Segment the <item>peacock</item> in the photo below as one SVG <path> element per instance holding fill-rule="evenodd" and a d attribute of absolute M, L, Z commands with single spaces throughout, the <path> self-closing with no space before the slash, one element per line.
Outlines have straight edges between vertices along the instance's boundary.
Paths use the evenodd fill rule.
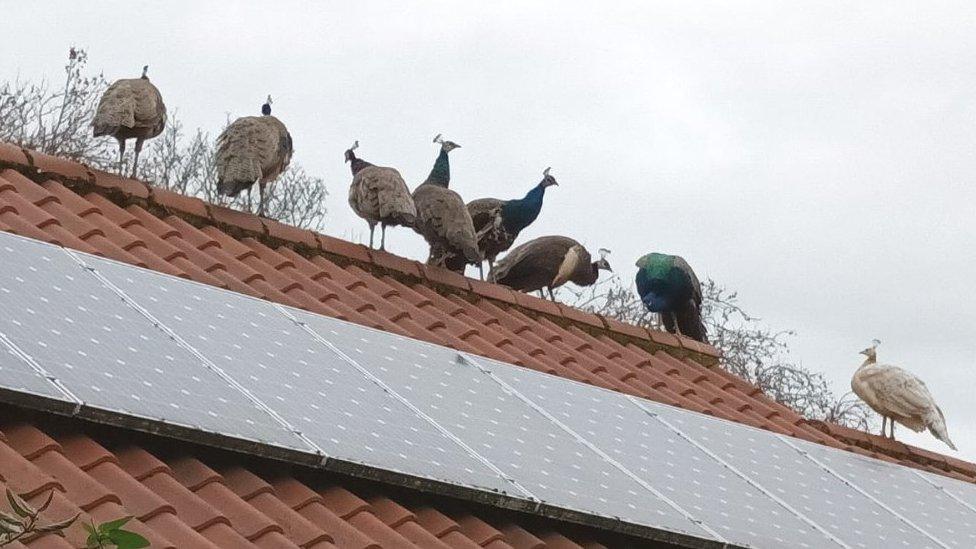
<path fill-rule="evenodd" d="M 529 241 L 514 248 L 504 257 L 497 262 L 489 274 L 489 280 L 525 292 L 539 291 L 542 297 L 542 290 L 547 289 L 550 300 L 555 301 L 553 289 L 571 281 L 578 286 L 590 286 L 597 282 L 600 270 L 613 271 L 607 259 L 608 250 L 600 249 L 600 260 L 592 261 L 590 254 L 583 245 L 571 238 L 563 236 L 544 236 Z"/>
<path fill-rule="evenodd" d="M 462 274 L 467 263 L 480 263 L 481 258 L 471 217 L 460 195 L 449 188 L 450 179 L 449 152 L 461 146 L 453 142 L 443 140 L 440 133 L 432 141 L 441 145 L 439 154 L 427 179 L 413 191 L 413 199 L 418 213 L 414 228 L 428 243 L 431 248 L 427 264 L 441 266 Z"/>
<path fill-rule="evenodd" d="M 498 254 L 509 249 L 513 244 L 520 232 L 536 220 L 541 210 L 547 187 L 558 185 L 556 179 L 549 173 L 551 168 L 545 168 L 542 180 L 521 199 L 503 200 L 492 198 L 481 198 L 468 203 L 467 208 L 472 218 L 478 239 L 479 250 L 488 262 L 490 271 Z"/>
<path fill-rule="evenodd" d="M 119 146 L 119 173 L 124 176 L 124 154 L 127 139 L 136 138 L 134 160 L 131 175 L 136 178 L 139 155 L 145 140 L 158 136 L 164 129 L 167 118 L 166 108 L 159 91 L 148 79 L 148 65 L 145 65 L 140 78 L 120 79 L 111 84 L 102 95 L 92 122 L 94 138 L 108 135 L 117 139 Z"/>
<path fill-rule="evenodd" d="M 860 352 L 867 357 L 852 377 L 851 385 L 853 392 L 882 417 L 881 435 L 894 439 L 895 421 L 919 433 L 927 428 L 934 436 L 954 450 L 957 449 L 949 437 L 945 422 L 944 414 L 935 401 L 924 382 L 911 373 L 899 367 L 877 363 L 876 350 L 881 341 L 874 340 L 872 346 Z M 890 421 L 890 435 L 886 433 L 885 427 Z"/>
<path fill-rule="evenodd" d="M 379 223 L 381 227 L 381 239 L 380 250 L 385 250 L 385 230 L 388 225 L 412 226 L 416 220 L 417 212 L 412 196 L 404 180 L 398 171 L 393 168 L 376 166 L 355 156 L 355 151 L 359 145 L 358 139 L 345 153 L 345 161 L 350 163 L 353 178 L 349 191 L 348 201 L 353 210 L 362 218 L 368 222 L 370 229 L 370 248 L 373 249 L 375 226 Z"/>
<path fill-rule="evenodd" d="M 636 264 L 638 271 L 636 277 L 637 290 L 642 302 L 648 310 L 659 314 L 667 332 L 688 336 L 698 341 L 707 343 L 706 330 L 701 317 L 702 292 L 700 283 L 695 273 L 686 261 L 678 256 L 659 253 L 650 253 L 640 258 Z"/>
<path fill-rule="evenodd" d="M 265 188 L 268 183 L 274 180 L 288 168 L 293 152 L 293 141 L 285 125 L 277 118 L 271 115 L 272 98 L 269 94 L 261 109 L 262 116 L 250 116 L 238 118 L 227 127 L 218 138 L 215 159 L 217 174 L 217 190 L 219 194 L 234 197 L 246 189 L 250 195 L 253 185 L 258 182 L 260 195 L 259 215 L 263 215 L 265 208 Z"/>

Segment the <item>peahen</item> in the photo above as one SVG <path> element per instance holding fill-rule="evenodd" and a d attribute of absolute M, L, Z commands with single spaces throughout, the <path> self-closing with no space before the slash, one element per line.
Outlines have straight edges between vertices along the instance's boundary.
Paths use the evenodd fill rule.
<path fill-rule="evenodd" d="M 686 261 L 679 256 L 656 253 L 650 253 L 640 258 L 637 262 L 638 272 L 636 276 L 636 283 L 639 296 L 648 310 L 659 314 L 667 331 L 687 336 L 701 342 L 707 342 L 706 330 L 701 317 L 702 292 L 700 283 L 695 273 Z"/>
<path fill-rule="evenodd" d="M 159 91 L 150 81 L 147 75 L 149 67 L 144 65 L 141 78 L 117 80 L 106 89 L 99 102 L 92 124 L 94 137 L 108 135 L 116 138 L 119 145 L 119 171 L 122 176 L 124 169 L 124 153 L 127 139 L 136 139 L 134 159 L 131 176 L 136 177 L 139 157 L 144 141 L 158 136 L 164 129 L 167 118 L 167 111 Z"/>
<path fill-rule="evenodd" d="M 605 256 L 610 252 L 601 248 L 599 261 L 592 261 L 590 253 L 576 240 L 562 236 L 544 236 L 529 241 L 514 248 L 504 257 L 497 262 L 489 274 L 489 280 L 525 292 L 548 290 L 549 298 L 555 302 L 553 290 L 569 281 L 579 286 L 590 286 L 597 282 L 600 269 L 613 272 Z"/>
<path fill-rule="evenodd" d="M 217 174 L 217 190 L 219 194 L 234 197 L 246 189 L 249 195 L 254 184 L 258 182 L 260 195 L 259 215 L 263 215 L 265 208 L 265 188 L 268 183 L 274 180 L 288 168 L 293 152 L 293 141 L 285 125 L 277 118 L 271 115 L 271 95 L 261 108 L 262 116 L 250 116 L 238 118 L 227 127 L 218 138 L 215 159 Z"/>
<path fill-rule="evenodd" d="M 376 166 L 356 156 L 355 151 L 359 144 L 358 139 L 352 147 L 345 151 L 345 161 L 350 163 L 353 178 L 349 191 L 348 201 L 355 213 L 368 222 L 370 229 L 370 249 L 374 244 L 374 232 L 377 224 L 381 225 L 381 239 L 380 250 L 385 250 L 385 230 L 388 225 L 412 226 L 416 220 L 417 212 L 410 192 L 400 173 L 394 168 Z"/>
<path fill-rule="evenodd" d="M 943 413 L 923 381 L 911 373 L 899 367 L 878 363 L 876 349 L 880 341 L 874 340 L 873 345 L 860 352 L 866 357 L 851 379 L 852 391 L 882 417 L 881 435 L 894 439 L 895 422 L 899 423 L 917 432 L 927 429 L 938 439 L 954 450 L 958 449 L 949 438 Z M 890 436 L 886 431 L 886 427 L 890 422 Z"/>
<path fill-rule="evenodd" d="M 558 185 L 556 179 L 549 174 L 550 168 L 546 168 L 543 173 L 543 179 L 521 199 L 503 200 L 492 198 L 481 198 L 468 203 L 467 208 L 472 217 L 478 240 L 479 249 L 489 265 L 489 271 L 493 268 L 495 260 L 498 254 L 509 249 L 513 244 L 520 232 L 536 220 L 541 210 L 547 187 Z"/>
<path fill-rule="evenodd" d="M 441 145 L 440 152 L 430 173 L 426 180 L 413 191 L 413 198 L 417 211 L 417 219 L 413 226 L 415 231 L 424 237 L 430 247 L 430 254 L 427 263 L 431 265 L 438 265 L 462 274 L 467 263 L 480 263 L 481 258 L 471 217 L 460 195 L 449 188 L 450 179 L 449 152 L 461 146 L 449 141 L 444 141 L 439 133 L 433 140 Z"/>

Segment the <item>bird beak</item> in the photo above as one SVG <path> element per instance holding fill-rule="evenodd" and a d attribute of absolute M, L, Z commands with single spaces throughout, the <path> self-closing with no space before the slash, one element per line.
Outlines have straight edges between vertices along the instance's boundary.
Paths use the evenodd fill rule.
<path fill-rule="evenodd" d="M 870 355 L 869 354 L 869 349 L 863 349 L 859 354 L 866 356 Z"/>

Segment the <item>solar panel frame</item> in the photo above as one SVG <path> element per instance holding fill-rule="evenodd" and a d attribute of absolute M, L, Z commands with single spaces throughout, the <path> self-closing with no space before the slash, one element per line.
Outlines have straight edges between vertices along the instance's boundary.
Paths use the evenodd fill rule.
<path fill-rule="evenodd" d="M 286 444 L 250 439 L 85 402 L 57 372 L 49 370 L 28 345 L 0 330 L 0 372 L 15 372 L 0 379 L 24 379 L 23 386 L 8 382 L 0 385 L 0 401 L 344 473 L 616 531 L 691 547 L 755 547 L 739 536 L 725 535 L 686 503 L 669 498 L 663 487 L 628 463 L 611 443 L 582 427 L 581 419 L 567 417 L 506 377 L 511 372 L 550 377 L 552 382 L 580 385 L 581 389 L 605 392 L 617 407 L 626 402 L 711 460 L 697 462 L 708 468 L 721 467 L 841 547 L 889 547 L 835 526 L 809 510 L 792 502 L 813 496 L 815 505 L 829 504 L 828 510 L 845 512 L 841 504 L 830 503 L 841 495 L 870 509 L 885 525 L 913 535 L 896 540 L 911 547 L 972 547 L 976 538 L 976 486 L 947 478 L 650 401 L 597 388 L 420 341 L 275 304 L 6 233 L 0 232 L 0 252 L 11 242 L 41 250 L 42 260 L 62 263 L 65 257 L 79 269 L 70 273 L 82 284 L 117 297 L 127 321 L 140 317 L 138 332 L 151 325 L 167 346 L 177 346 L 194 359 L 186 362 L 218 376 L 236 394 L 260 409 L 289 438 Z M 456 479 L 426 477 L 380 464 L 359 462 L 321 448 L 275 408 L 274 403 L 223 368 L 214 353 L 196 345 L 187 332 L 148 309 L 144 300 L 131 295 L 98 265 L 141 272 L 262 305 L 272 316 L 261 316 L 280 330 L 292 324 L 296 332 L 290 343 L 316 345 L 382 391 L 499 478 L 510 491 L 460 484 Z M 350 337 L 388 341 L 424 350 L 441 369 L 448 360 L 471 368 L 500 390 L 506 406 L 523 406 L 549 423 L 542 435 L 554 434 L 564 442 L 554 445 L 555 455 L 579 453 L 579 447 L 670 508 L 702 532 L 690 531 L 668 523 L 649 523 L 552 498 L 534 489 L 531 476 L 518 473 L 496 455 L 477 450 L 479 439 L 458 432 L 451 415 L 462 408 L 444 411 L 432 405 L 438 389 L 426 383 L 419 392 L 405 390 L 407 383 L 382 368 L 383 360 L 394 361 L 402 356 L 374 356 L 329 339 L 321 327 L 338 323 L 350 331 Z M 708 432 L 726 431 L 724 436 L 753 443 L 751 450 L 779 454 L 778 460 L 752 470 L 722 448 L 723 439 Z M 803 492 L 813 471 L 823 479 L 822 486 L 814 479 L 813 489 L 830 488 L 835 495 Z M 780 478 L 782 469 L 792 465 L 802 471 L 791 471 L 793 479 Z M 0 263 L 0 294 L 4 293 L 4 266 Z M 488 424 L 478 418 L 468 425 L 480 428 Z M 665 432 L 653 426 L 658 437 Z M 352 384 L 344 390 L 363 388 Z M 441 385 L 450 392 L 451 383 Z"/>
<path fill-rule="evenodd" d="M 628 509 L 623 495 L 640 488 L 626 474 L 604 462 L 596 462 L 594 451 L 504 390 L 480 369 L 455 350 L 322 316 L 300 311 L 295 314 L 316 333 L 394 393 L 401 396 L 420 412 L 493 466 L 533 498 L 569 511 L 579 511 L 657 528 L 667 524 L 667 528 L 680 534 L 709 540 L 711 534 L 666 505 L 656 511 L 657 522 L 649 523 L 633 509 Z M 596 474 L 602 481 L 581 485 L 579 489 L 557 483 L 564 481 L 582 481 Z M 588 467 L 568 471 L 571 459 L 588 460 Z M 507 433 L 504 425 L 517 425 L 522 429 L 521 436 L 515 432 Z M 526 443 L 545 438 L 545 443 L 529 451 Z M 582 493 L 584 487 L 604 490 L 604 494 Z M 546 454 L 567 458 L 546 460 Z M 466 412 L 478 412 L 476 417 Z"/>
<path fill-rule="evenodd" d="M 932 538 L 913 528 L 883 506 L 829 471 L 788 443 L 791 439 L 771 432 L 646 400 L 642 405 L 690 439 L 702 446 L 768 492 L 776 496 L 845 546 L 884 549 L 903 546 L 907 549 L 936 548 L 941 547 Z"/>
<path fill-rule="evenodd" d="M 135 303 L 163 330 L 191 349 L 230 384 L 255 401 L 325 459 L 345 461 L 423 477 L 421 460 L 428 456 L 433 462 L 425 468 L 434 473 L 428 480 L 460 483 L 466 480 L 479 489 L 504 493 L 512 488 L 504 480 L 394 398 L 339 355 L 296 319 L 286 308 L 267 301 L 150 271 L 138 270 L 106 259 L 88 259 L 88 265 L 127 299 Z"/>
<path fill-rule="evenodd" d="M 640 405 L 641 399 L 606 389 L 488 359 L 474 358 L 491 370 L 490 374 L 542 408 L 558 422 L 579 434 L 624 468 L 658 497 L 666 498 L 719 536 L 739 545 L 762 547 L 798 547 L 818 548 L 830 545 L 844 547 L 827 533 L 760 487 L 755 485 L 710 453 L 685 438 Z M 682 464 L 694 471 L 694 475 L 685 475 Z"/>
<path fill-rule="evenodd" d="M 921 480 L 914 483 L 914 475 L 906 468 L 899 468 L 878 460 L 869 460 L 856 454 L 797 439 L 778 435 L 782 441 L 835 477 L 883 508 L 899 520 L 927 537 L 935 544 L 946 549 L 953 547 L 973 547 L 972 542 L 962 545 L 947 542 L 931 530 L 935 527 L 920 501 L 916 501 L 910 507 L 898 501 L 904 497 L 905 485 L 894 482 L 886 482 L 883 489 L 873 488 L 870 484 L 880 484 L 879 472 L 883 471 L 891 474 L 889 481 L 899 479 L 918 486 L 931 486 Z M 941 495 L 933 488 L 931 492 L 917 491 L 918 496 L 936 499 Z M 976 540 L 976 519 L 968 525 L 972 540 Z M 941 503 L 942 507 L 959 503 L 947 497 Z M 958 513 L 966 513 L 961 506 L 954 510 Z M 931 501 L 927 503 L 939 505 L 937 502 Z"/>

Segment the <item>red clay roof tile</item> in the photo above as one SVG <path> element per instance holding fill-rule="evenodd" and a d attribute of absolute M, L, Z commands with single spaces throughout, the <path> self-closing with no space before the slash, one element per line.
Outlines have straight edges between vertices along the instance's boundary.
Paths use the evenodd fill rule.
<path fill-rule="evenodd" d="M 811 423 L 767 397 L 752 385 L 717 367 L 715 348 L 662 332 L 636 327 L 365 247 L 216 206 L 81 165 L 0 144 L 0 229 L 335 317 L 613 389 L 868 455 L 895 460 L 963 479 L 976 479 L 976 465 L 833 425 Z M 365 500 L 339 476 L 329 488 L 312 487 L 291 476 L 276 476 L 273 485 L 242 464 L 214 466 L 191 448 L 168 464 L 136 443 L 109 449 L 85 434 L 70 430 L 52 437 L 29 421 L 6 424 L 7 438 L 0 436 L 0 476 L 31 497 L 56 488 L 61 511 L 85 508 L 100 516 L 114 512 L 132 513 L 160 544 L 176 547 L 253 546 L 269 547 L 304 546 L 377 547 L 382 545 L 427 546 L 602 547 L 598 532 L 580 541 L 550 520 L 543 531 L 525 527 L 517 520 L 498 526 L 478 514 L 463 512 L 445 499 L 419 505 L 404 502 L 381 488 Z M 61 539 L 48 536 L 31 544 L 59 544 Z"/>

